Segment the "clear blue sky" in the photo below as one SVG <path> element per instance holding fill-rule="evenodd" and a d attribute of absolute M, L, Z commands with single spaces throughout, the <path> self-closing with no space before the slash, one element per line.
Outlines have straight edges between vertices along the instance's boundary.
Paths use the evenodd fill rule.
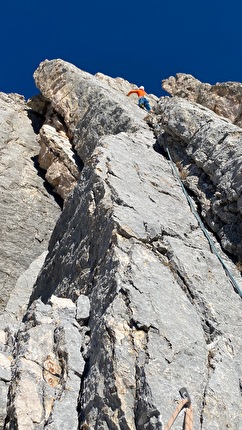
<path fill-rule="evenodd" d="M 147 92 L 160 96 L 164 94 L 161 89 L 161 80 L 177 73 L 189 73 L 201 81 L 213 84 L 217 82 L 234 81 L 242 82 L 242 0 L 236 0 L 140 0 L 104 1 L 80 0 L 43 0 L 39 1 L 29 0 L 3 0 L 1 6 L 1 22 L 0 31 L 1 47 L 0 92 L 16 92 L 28 98 L 39 92 L 34 83 L 33 73 L 42 60 L 59 58 L 72 63 L 83 70 L 93 73 L 100 72 L 113 77 L 122 77 L 135 84 L 145 86 Z"/>

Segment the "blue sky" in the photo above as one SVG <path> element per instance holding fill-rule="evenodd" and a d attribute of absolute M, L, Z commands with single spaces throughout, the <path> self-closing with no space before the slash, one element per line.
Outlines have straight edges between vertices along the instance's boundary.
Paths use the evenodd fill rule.
<path fill-rule="evenodd" d="M 101 72 L 113 77 L 122 77 L 135 84 L 145 86 L 147 92 L 160 96 L 165 94 L 161 88 L 161 80 L 177 73 L 189 73 L 201 81 L 213 84 L 217 82 L 234 81 L 242 82 L 242 0 L 219 1 L 211 0 L 139 0 L 124 0 L 116 2 L 109 0 L 98 1 L 86 0 L 42 0 L 38 2 L 31 0 L 4 0 L 1 6 L 1 24 L 0 29 L 1 47 L 0 92 L 16 92 L 28 98 L 39 92 L 34 83 L 33 73 L 42 60 L 60 58 L 90 73 Z"/>

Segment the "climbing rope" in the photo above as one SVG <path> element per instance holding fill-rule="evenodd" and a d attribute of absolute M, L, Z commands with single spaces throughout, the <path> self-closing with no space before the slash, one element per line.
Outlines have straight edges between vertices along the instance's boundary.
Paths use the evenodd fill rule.
<path fill-rule="evenodd" d="M 169 159 L 171 162 L 172 170 L 174 175 L 178 180 L 180 184 L 184 194 L 190 206 L 192 212 L 196 218 L 204 234 L 207 239 L 212 250 L 217 257 L 223 267 L 233 286 L 236 292 L 242 297 L 242 291 L 228 268 L 222 259 L 217 250 L 211 238 L 200 217 L 194 206 L 194 205 L 181 180 L 176 167 L 173 161 L 168 148 L 166 146 L 166 149 Z"/>
<path fill-rule="evenodd" d="M 182 388 L 179 392 L 180 392 L 182 398 L 174 412 L 170 418 L 164 429 L 165 430 L 170 430 L 173 424 L 180 412 L 184 409 L 185 412 L 183 429 L 186 430 L 192 430 L 193 428 L 193 411 L 192 409 L 190 397 L 188 393 L 186 388 Z"/>

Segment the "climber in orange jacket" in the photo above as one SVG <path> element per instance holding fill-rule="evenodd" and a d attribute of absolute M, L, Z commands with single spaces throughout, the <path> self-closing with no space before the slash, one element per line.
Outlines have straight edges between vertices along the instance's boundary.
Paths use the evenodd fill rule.
<path fill-rule="evenodd" d="M 148 111 L 152 110 L 151 109 L 148 99 L 144 96 L 146 96 L 146 93 L 144 89 L 144 86 L 140 86 L 138 89 L 132 90 L 126 95 L 128 96 L 134 93 L 138 95 L 139 99 L 138 100 L 138 104 L 141 108 L 145 108 Z"/>

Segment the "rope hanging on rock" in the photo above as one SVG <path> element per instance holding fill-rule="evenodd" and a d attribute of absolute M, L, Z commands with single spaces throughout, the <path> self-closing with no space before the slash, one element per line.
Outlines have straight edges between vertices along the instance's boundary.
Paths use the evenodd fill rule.
<path fill-rule="evenodd" d="M 193 412 L 191 404 L 191 400 L 187 390 L 186 388 L 181 388 L 179 391 L 182 398 L 174 412 L 170 418 L 164 429 L 165 430 L 170 430 L 173 424 L 180 412 L 184 409 L 185 413 L 183 430 L 193 430 Z"/>
<path fill-rule="evenodd" d="M 212 250 L 217 257 L 223 267 L 233 286 L 234 290 L 238 293 L 241 298 L 242 296 L 242 291 L 228 268 L 225 264 L 218 252 L 211 238 L 200 217 L 194 206 L 194 205 L 183 184 L 177 171 L 174 163 L 170 154 L 170 150 L 166 147 L 166 149 L 170 162 L 171 160 L 172 170 L 174 174 L 174 175 L 178 180 L 181 186 L 187 200 L 190 206 L 192 212 L 196 218 L 203 232 L 209 243 Z"/>

